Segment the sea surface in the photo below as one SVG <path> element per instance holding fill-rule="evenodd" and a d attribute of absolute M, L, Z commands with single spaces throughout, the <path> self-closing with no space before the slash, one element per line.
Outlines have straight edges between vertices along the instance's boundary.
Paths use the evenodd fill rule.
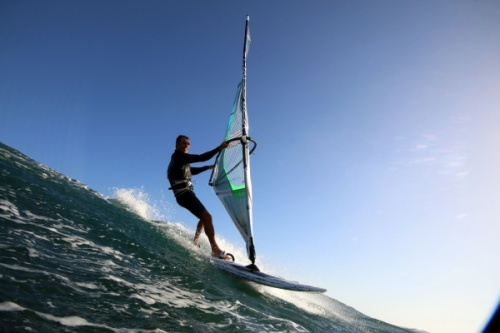
<path fill-rule="evenodd" d="M 212 266 L 203 254 L 207 249 L 196 249 L 190 241 L 194 232 L 181 224 L 147 218 L 143 211 L 151 208 L 132 192 L 124 190 L 113 198 L 107 198 L 86 186 L 35 161 L 12 148 L 0 143 L 0 332 L 272 332 L 382 332 L 401 333 L 418 331 L 398 327 L 364 315 L 353 308 L 323 294 L 311 294 L 279 290 L 250 283 L 228 275 Z"/>

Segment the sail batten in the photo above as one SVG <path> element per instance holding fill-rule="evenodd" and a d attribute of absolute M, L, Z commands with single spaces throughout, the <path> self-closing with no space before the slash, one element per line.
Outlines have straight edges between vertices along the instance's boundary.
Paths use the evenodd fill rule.
<path fill-rule="evenodd" d="M 246 60 L 248 53 L 250 41 L 249 24 L 249 17 L 247 16 L 245 28 L 245 35 L 243 51 L 243 61 L 242 78 L 238 85 L 237 93 L 235 98 L 224 138 L 229 142 L 229 146 L 220 153 L 216 160 L 216 164 L 209 183 L 213 188 L 246 243 L 248 256 L 252 263 L 255 264 L 255 248 L 253 241 L 252 198 L 252 187 L 250 173 L 250 155 L 256 144 L 249 136 L 249 127 L 246 100 Z"/>

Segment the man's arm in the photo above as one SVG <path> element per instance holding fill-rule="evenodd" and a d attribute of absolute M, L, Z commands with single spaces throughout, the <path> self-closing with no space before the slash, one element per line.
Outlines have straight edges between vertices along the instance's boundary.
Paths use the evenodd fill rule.
<path fill-rule="evenodd" d="M 228 147 L 228 143 L 224 140 L 218 147 L 212 150 L 199 155 L 191 154 L 182 154 L 182 160 L 180 164 L 194 163 L 207 161 L 217 154 L 220 151 Z"/>
<path fill-rule="evenodd" d="M 196 175 L 207 170 L 212 169 L 215 167 L 212 165 L 207 165 L 209 166 L 197 167 L 191 167 L 191 173 L 192 175 Z"/>

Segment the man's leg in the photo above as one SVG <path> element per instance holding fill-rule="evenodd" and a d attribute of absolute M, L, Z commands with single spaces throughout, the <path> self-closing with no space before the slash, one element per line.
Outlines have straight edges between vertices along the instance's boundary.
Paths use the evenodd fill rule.
<path fill-rule="evenodd" d="M 194 245 L 199 247 L 200 245 L 200 238 L 199 240 L 202 230 L 203 232 L 203 223 L 201 219 L 200 220 L 199 222 L 198 222 L 195 234 L 193 241 Z"/>
<path fill-rule="evenodd" d="M 221 251 L 215 239 L 215 233 L 212 221 L 212 217 L 208 211 L 204 210 L 200 215 L 200 221 L 198 225 L 198 226 L 202 225 L 201 229 L 203 229 L 204 227 L 205 233 L 210 243 L 212 250 L 212 255 L 217 256 L 219 255 Z M 199 226 L 196 230 L 198 231 Z"/>

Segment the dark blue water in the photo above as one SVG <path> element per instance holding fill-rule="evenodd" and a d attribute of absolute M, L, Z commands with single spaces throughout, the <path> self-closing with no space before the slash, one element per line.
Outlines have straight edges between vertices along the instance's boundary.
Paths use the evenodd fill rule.
<path fill-rule="evenodd" d="M 325 295 L 290 292 L 255 285 L 227 275 L 213 267 L 190 243 L 193 232 L 180 224 L 152 220 L 140 216 L 140 200 L 123 195 L 116 199 L 108 199 L 84 185 L 42 165 L 19 152 L 0 143 L 0 332 L 345 332 L 416 332 L 373 319 Z"/>

